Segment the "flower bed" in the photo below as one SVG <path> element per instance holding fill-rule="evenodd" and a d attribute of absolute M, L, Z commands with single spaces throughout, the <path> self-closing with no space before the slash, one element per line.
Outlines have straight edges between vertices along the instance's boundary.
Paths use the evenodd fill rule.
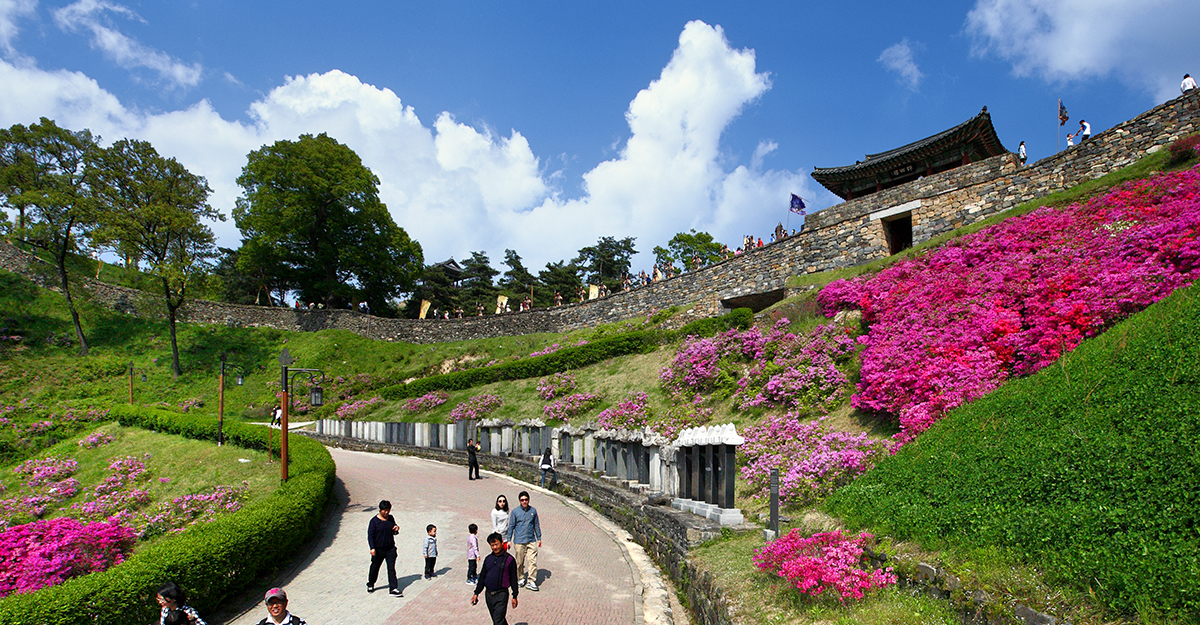
<path fill-rule="evenodd" d="M 416 414 L 430 411 L 444 403 L 448 400 L 448 394 L 444 391 L 434 391 L 421 396 L 407 400 L 403 405 L 404 409 L 411 414 Z"/>
<path fill-rule="evenodd" d="M 929 427 L 953 407 L 984 395 L 1011 377 L 1027 375 L 1049 365 L 1087 338 L 1195 280 L 1200 264 L 1200 173 L 1194 169 L 1127 183 L 1096 199 L 1064 208 L 1042 208 L 953 241 L 925 256 L 899 262 L 876 275 L 831 283 L 818 296 L 828 315 L 845 308 L 860 308 L 870 331 L 858 340 L 863 344 L 861 379 L 852 403 L 861 409 L 897 415 L 902 430 L 897 439 L 906 442 Z"/>
<path fill-rule="evenodd" d="M 548 419 L 565 420 L 583 413 L 597 404 L 601 399 L 600 395 L 589 393 L 577 393 L 562 397 L 543 408 L 544 416 Z"/>
<path fill-rule="evenodd" d="M 574 374 L 567 372 L 560 372 L 538 381 L 537 388 L 538 394 L 540 398 L 546 401 L 552 400 L 557 396 L 562 396 L 577 388 L 577 382 Z"/>
<path fill-rule="evenodd" d="M 502 399 L 498 396 L 490 394 L 483 394 L 470 397 L 467 401 L 459 403 L 450 413 L 450 422 L 457 422 L 463 420 L 479 420 L 487 417 L 494 410 L 503 403 Z"/>
<path fill-rule="evenodd" d="M 761 497 L 769 495 L 770 469 L 779 469 L 780 499 L 793 503 L 806 503 L 820 499 L 873 467 L 879 454 L 887 449 L 887 445 L 864 434 L 852 434 L 831 429 L 822 418 L 802 422 L 794 412 L 783 416 L 771 416 L 748 428 L 743 434 L 746 442 L 738 448 L 738 453 L 743 464 L 741 476 Z"/>
<path fill-rule="evenodd" d="M 777 574 L 803 593 L 816 596 L 828 591 L 840 601 L 850 598 L 861 599 L 866 591 L 895 584 L 898 579 L 890 567 L 868 571 L 860 568 L 863 561 L 863 548 L 873 537 L 866 533 L 855 536 L 836 531 L 803 536 L 798 529 L 793 529 L 789 533 L 757 550 L 752 560 L 759 569 Z"/>

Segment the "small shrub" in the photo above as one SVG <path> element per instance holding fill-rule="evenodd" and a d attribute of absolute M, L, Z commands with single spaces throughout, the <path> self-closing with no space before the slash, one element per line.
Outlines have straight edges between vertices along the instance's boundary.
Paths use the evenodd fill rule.
<path fill-rule="evenodd" d="M 501 397 L 490 394 L 482 394 L 470 397 L 467 401 L 459 403 L 450 413 L 450 421 L 455 422 L 466 420 L 478 420 L 486 418 L 493 411 L 503 403 Z"/>
<path fill-rule="evenodd" d="M 861 599 L 866 591 L 895 584 L 898 579 L 890 567 L 868 571 L 860 568 L 863 561 L 863 548 L 872 536 L 866 532 L 856 536 L 846 535 L 839 531 L 803 536 L 798 528 L 757 550 L 753 558 L 754 564 L 761 570 L 774 573 L 785 579 L 801 592 L 813 596 L 829 591 L 840 601 L 850 598 Z"/>
<path fill-rule="evenodd" d="M 1197 157 L 1200 152 L 1200 134 L 1196 134 L 1181 138 L 1170 144 L 1167 149 L 1170 154 L 1169 165 L 1175 166 L 1181 164 Z"/>

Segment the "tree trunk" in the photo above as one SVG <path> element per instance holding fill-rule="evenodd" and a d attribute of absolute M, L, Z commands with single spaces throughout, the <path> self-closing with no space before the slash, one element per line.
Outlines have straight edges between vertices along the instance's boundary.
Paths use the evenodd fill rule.
<path fill-rule="evenodd" d="M 172 365 L 173 379 L 177 379 L 182 374 L 177 343 L 176 322 L 177 311 L 182 303 L 182 297 L 177 303 L 173 302 L 169 282 L 163 277 L 164 294 L 167 308 L 170 339 L 172 352 Z"/>
<path fill-rule="evenodd" d="M 87 341 L 81 326 L 80 318 L 73 301 L 69 287 L 69 281 L 65 263 L 67 246 L 65 242 L 56 255 L 57 264 L 63 293 L 68 305 L 69 310 L 77 337 L 80 343 L 80 356 L 87 356 L 89 349 Z"/>

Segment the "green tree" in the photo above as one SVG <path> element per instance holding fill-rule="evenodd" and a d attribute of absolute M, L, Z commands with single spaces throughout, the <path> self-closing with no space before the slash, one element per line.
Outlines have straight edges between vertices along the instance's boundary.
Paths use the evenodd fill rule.
<path fill-rule="evenodd" d="M 303 301 L 322 301 L 328 308 L 341 307 L 353 301 L 366 301 L 374 314 L 395 314 L 391 302 L 401 294 L 411 292 L 423 266 L 422 247 L 394 222 L 378 195 L 379 180 L 351 149 L 326 135 L 303 135 L 296 141 L 283 140 L 250 153 L 238 182 L 244 191 L 234 210 L 235 221 L 242 233 L 245 246 L 255 246 L 252 253 L 242 254 L 238 267 L 248 273 L 270 273 L 296 291 Z"/>
<path fill-rule="evenodd" d="M 17 209 L 19 214 L 17 236 L 29 244 L 46 252 L 52 257 L 80 346 L 81 355 L 87 356 L 89 348 L 71 291 L 67 260 L 72 253 L 80 251 L 82 242 L 96 222 L 96 204 L 87 181 L 90 154 L 97 149 L 97 139 L 87 130 L 75 132 L 58 127 L 53 120 L 41 118 L 40 123 L 28 127 L 18 124 L 0 132 L 0 190 L 6 206 Z"/>
<path fill-rule="evenodd" d="M 699 258 L 701 266 L 712 264 L 722 259 L 721 252 L 723 245 L 715 241 L 712 235 L 706 232 L 698 232 L 692 228 L 688 233 L 678 232 L 668 243 L 673 258 L 681 264 L 687 270 L 694 270 L 693 259 Z"/>
<path fill-rule="evenodd" d="M 216 252 L 212 230 L 201 220 L 224 220 L 224 216 L 208 204 L 209 189 L 204 178 L 191 173 L 175 159 L 161 157 L 149 142 L 123 139 L 107 149 L 94 150 L 89 177 L 99 205 L 97 239 L 116 248 L 139 256 L 161 285 L 166 307 L 172 351 L 172 370 L 176 379 L 181 373 L 176 328 L 178 312 L 191 290 L 202 286 Z"/>
<path fill-rule="evenodd" d="M 411 299 L 405 309 L 405 316 L 414 319 L 419 317 L 421 300 L 426 300 L 431 303 L 429 315 L 433 316 L 433 310 L 444 311 L 453 311 L 459 304 L 459 290 L 452 282 L 441 266 L 434 265 L 424 268 L 419 281 L 413 290 Z"/>
<path fill-rule="evenodd" d="M 575 301 L 577 291 L 581 284 L 578 268 L 572 263 L 568 264 L 563 261 L 559 261 L 555 263 L 547 263 L 544 269 L 539 272 L 539 280 L 548 293 L 549 300 L 538 305 L 552 305 L 554 292 L 558 292 L 562 297 L 564 303 Z"/>
<path fill-rule="evenodd" d="M 595 245 L 582 248 L 572 263 L 579 267 L 587 284 L 606 284 L 613 293 L 619 291 L 622 278 L 629 272 L 632 257 L 636 252 L 634 245 L 635 238 L 629 237 L 619 240 L 612 237 L 601 237 Z"/>
<path fill-rule="evenodd" d="M 483 252 L 471 252 L 471 258 L 463 261 L 462 265 L 464 270 L 460 280 L 460 285 L 462 292 L 462 300 L 473 315 L 476 302 L 483 304 L 486 308 L 494 301 L 499 291 L 494 282 L 494 278 L 501 272 L 491 267 L 489 257 Z"/>
<path fill-rule="evenodd" d="M 655 246 L 652 250 L 655 256 L 655 264 L 664 270 L 669 266 L 675 266 L 676 259 L 674 257 L 671 251 L 660 246 Z"/>
<path fill-rule="evenodd" d="M 509 269 L 505 271 L 500 281 L 500 285 L 510 297 L 519 301 L 530 294 L 531 288 L 538 282 L 537 278 L 524 267 L 521 257 L 513 250 L 505 249 L 505 264 Z M 518 308 L 513 301 L 513 309 Z"/>

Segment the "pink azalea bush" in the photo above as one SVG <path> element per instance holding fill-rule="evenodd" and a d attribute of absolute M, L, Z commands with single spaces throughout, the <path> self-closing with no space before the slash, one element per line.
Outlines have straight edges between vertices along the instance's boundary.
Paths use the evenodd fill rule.
<path fill-rule="evenodd" d="M 897 439 L 906 442 L 932 425 L 953 407 L 984 395 L 1011 377 L 1028 375 L 1050 364 L 1084 340 L 1193 281 L 1200 270 L 1200 170 L 1194 169 L 1127 183 L 1089 201 L 1062 208 L 1045 207 L 957 239 L 928 254 L 897 263 L 875 275 L 830 283 L 818 296 L 828 316 L 841 309 L 860 309 L 870 331 L 858 340 L 864 347 L 860 382 L 852 401 L 857 408 L 897 415 L 902 430 Z"/>
<path fill-rule="evenodd" d="M 630 393 L 626 400 L 600 412 L 597 418 L 597 423 L 601 428 L 610 429 L 638 429 L 644 426 L 650 416 L 649 401 L 648 395 L 644 392 Z"/>
<path fill-rule="evenodd" d="M 551 420 L 565 420 L 582 413 L 591 408 L 601 400 L 600 395 L 589 393 L 577 393 L 564 396 L 543 407 L 544 417 Z"/>
<path fill-rule="evenodd" d="M 782 407 L 818 414 L 825 413 L 842 400 L 849 381 L 837 365 L 846 363 L 857 348 L 847 330 L 835 324 L 823 325 L 804 335 L 788 332 L 789 320 L 780 318 L 765 335 L 757 326 L 741 332 L 735 328 L 711 338 L 688 337 L 681 345 L 674 360 L 660 371 L 660 382 L 668 393 L 675 396 L 714 392 L 724 385 L 733 393 L 735 403 L 739 408 Z"/>
<path fill-rule="evenodd" d="M 137 534 L 139 538 L 144 539 L 163 533 L 177 533 L 194 524 L 212 521 L 218 514 L 235 512 L 241 509 L 242 502 L 249 490 L 248 482 L 243 481 L 242 485 L 237 487 L 224 485 L 218 486 L 209 492 L 193 494 L 177 497 L 171 501 L 161 503 L 152 510 L 135 514 L 127 514 L 121 520 L 128 521 L 139 528 Z"/>
<path fill-rule="evenodd" d="M 96 432 L 77 442 L 78 446 L 89 449 L 93 449 L 113 442 L 113 437 L 106 433 L 102 432 Z"/>
<path fill-rule="evenodd" d="M 782 500 L 801 504 L 811 502 L 826 496 L 874 466 L 879 455 L 887 449 L 887 445 L 864 434 L 853 434 L 832 429 L 823 418 L 802 422 L 794 412 L 783 416 L 767 416 L 758 423 L 747 428 L 743 434 L 746 442 L 737 449 L 742 464 L 741 477 L 762 496 L 769 496 L 770 471 L 778 468 L 780 476 L 780 496 Z"/>
<path fill-rule="evenodd" d="M 485 418 L 504 402 L 499 396 L 491 394 L 482 394 L 470 397 L 467 401 L 459 403 L 450 413 L 450 421 L 455 422 L 466 420 L 479 420 Z"/>
<path fill-rule="evenodd" d="M 538 381 L 537 390 L 540 398 L 546 401 L 552 400 L 557 396 L 561 396 L 577 388 L 577 382 L 574 374 L 567 372 L 559 372 Z"/>
<path fill-rule="evenodd" d="M 0 598 L 15 593 L 29 593 L 46 586 L 57 585 L 74 576 L 101 571 L 122 562 L 134 546 L 134 531 L 118 522 L 98 522 L 83 524 L 75 519 L 61 517 L 11 527 L 0 531 L 0 580 Z"/>
<path fill-rule="evenodd" d="M 377 405 L 383 401 L 381 397 L 376 396 L 368 399 L 357 400 L 342 404 L 334 411 L 337 418 L 342 420 L 351 419 L 360 413 L 368 411 L 372 407 Z"/>
<path fill-rule="evenodd" d="M 529 357 L 534 357 L 552 354 L 562 348 L 559 343 L 555 343 L 550 346 L 542 350 L 533 352 L 529 354 Z"/>
<path fill-rule="evenodd" d="M 798 528 L 757 550 L 752 560 L 759 569 L 779 575 L 801 592 L 815 597 L 828 590 L 841 602 L 848 598 L 861 599 L 866 591 L 895 584 L 898 579 L 890 567 L 868 571 L 862 568 L 864 546 L 874 537 L 866 533 L 855 536 L 836 531 L 803 536 Z"/>
<path fill-rule="evenodd" d="M 680 431 L 686 428 L 702 426 L 710 422 L 715 411 L 711 408 L 702 406 L 703 397 L 697 396 L 696 401 L 675 403 L 664 410 L 650 425 L 653 430 L 669 440 L 673 440 L 678 437 Z"/>
<path fill-rule="evenodd" d="M 448 399 L 448 394 L 444 391 L 434 391 L 416 398 L 409 399 L 404 403 L 403 408 L 410 413 L 419 413 L 429 411 L 445 403 Z"/>

